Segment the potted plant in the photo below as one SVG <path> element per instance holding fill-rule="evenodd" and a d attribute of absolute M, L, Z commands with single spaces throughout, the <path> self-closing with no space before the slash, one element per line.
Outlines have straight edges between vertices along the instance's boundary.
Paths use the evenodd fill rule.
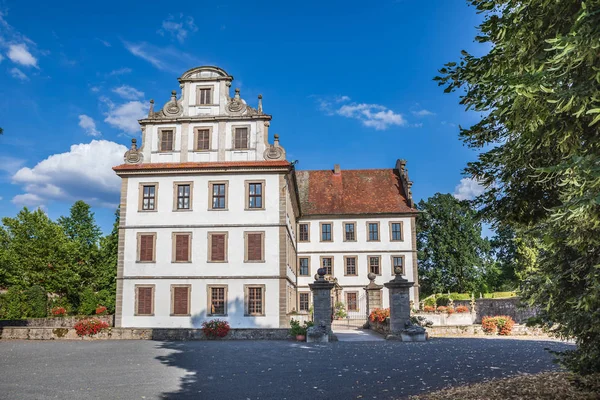
<path fill-rule="evenodd" d="M 334 313 L 335 319 L 339 320 L 345 318 L 347 315 L 344 303 L 340 302 L 336 302 L 334 307 L 335 307 Z"/>
<path fill-rule="evenodd" d="M 294 319 L 291 319 L 290 324 L 291 328 L 290 330 L 290 334 L 291 336 L 296 338 L 297 341 L 304 341 L 306 338 L 307 327 L 305 321 L 304 325 L 305 326 L 301 325 L 299 321 Z"/>

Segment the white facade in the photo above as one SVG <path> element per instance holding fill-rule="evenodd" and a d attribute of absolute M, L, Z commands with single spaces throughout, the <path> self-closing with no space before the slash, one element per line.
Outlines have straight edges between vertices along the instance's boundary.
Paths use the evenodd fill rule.
<path fill-rule="evenodd" d="M 272 144 L 267 140 L 271 116 L 263 113 L 261 95 L 254 109 L 240 97 L 239 89 L 230 97 L 232 77 L 218 67 L 198 67 L 185 72 L 179 79 L 181 91 L 180 98 L 174 91 L 169 101 L 156 112 L 152 101 L 148 117 L 141 120 L 142 144 L 138 149 L 136 141 L 125 155 L 125 164 L 114 168 L 122 179 L 117 288 L 116 326 L 139 327 L 199 328 L 204 321 L 215 318 L 228 320 L 232 328 L 286 327 L 291 313 L 299 310 L 299 293 L 305 293 L 323 257 L 333 257 L 333 274 L 343 291 L 361 292 L 368 283 L 368 257 L 380 257 L 380 273 L 375 282 L 381 284 L 393 278 L 392 256 L 402 256 L 407 279 L 416 281 L 412 227 L 415 217 L 408 214 L 386 215 L 323 216 L 319 219 L 303 214 L 293 165 L 289 163 L 276 135 Z M 345 242 L 343 222 L 356 222 L 356 242 Z M 380 241 L 367 241 L 367 222 L 379 222 Z M 332 223 L 333 241 L 320 242 L 320 222 Z M 358 259 L 356 276 L 344 275 L 344 256 Z M 390 241 L 389 222 L 402 223 L 403 240 Z M 309 276 L 298 276 L 300 258 L 311 258 Z M 305 223 L 310 224 L 310 241 L 299 241 L 298 226 Z M 256 203 L 256 187 L 260 188 L 260 203 Z"/>

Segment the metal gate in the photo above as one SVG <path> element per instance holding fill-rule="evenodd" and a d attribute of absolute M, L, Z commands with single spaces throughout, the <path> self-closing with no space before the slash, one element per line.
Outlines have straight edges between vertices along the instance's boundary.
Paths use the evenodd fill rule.
<path fill-rule="evenodd" d="M 353 329 L 362 329 L 363 325 L 367 322 L 368 314 L 366 293 L 356 292 L 356 300 L 347 294 L 344 295 L 343 302 L 346 315 L 344 317 L 336 316 L 336 310 L 334 307 L 334 318 L 332 324 L 332 330 Z"/>

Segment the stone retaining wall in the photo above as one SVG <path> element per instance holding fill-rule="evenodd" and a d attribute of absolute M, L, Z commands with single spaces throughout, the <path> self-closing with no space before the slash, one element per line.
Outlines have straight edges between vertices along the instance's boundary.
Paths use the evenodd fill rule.
<path fill-rule="evenodd" d="M 79 320 L 87 318 L 97 318 L 109 324 L 109 326 L 114 326 L 114 315 L 104 315 L 102 316 L 76 316 L 64 317 L 42 318 L 35 318 L 20 320 L 0 320 L 0 327 L 35 327 L 58 328 L 63 327 L 68 328 L 72 328 Z"/>
<path fill-rule="evenodd" d="M 480 324 L 483 316 L 493 316 L 506 315 L 512 317 L 517 324 L 521 324 L 527 322 L 528 318 L 533 317 L 537 314 L 537 310 L 538 309 L 524 306 L 520 302 L 520 297 L 512 297 L 514 298 L 498 299 L 487 299 L 481 298 L 476 300 L 476 312 L 477 316 L 475 323 Z"/>
<path fill-rule="evenodd" d="M 153 329 L 149 328 L 110 328 L 92 337 L 86 337 L 82 338 L 77 335 L 75 329 L 60 327 L 53 328 L 43 327 L 0 327 L 0 339 L 37 340 L 66 340 L 70 339 L 87 340 L 159 340 L 163 341 L 176 340 L 208 340 L 205 336 L 201 329 L 187 329 L 183 328 L 177 329 L 157 328 Z M 286 340 L 291 337 L 288 334 L 288 329 L 231 329 L 227 336 L 221 340 Z"/>
<path fill-rule="evenodd" d="M 426 328 L 427 331 L 430 337 L 459 336 L 494 336 L 492 335 L 488 335 L 484 333 L 480 325 L 464 325 L 462 326 L 435 326 Z M 530 328 L 524 325 L 515 325 L 510 336 L 547 336 L 540 328 Z"/>
<path fill-rule="evenodd" d="M 449 315 L 446 313 L 415 313 L 414 316 L 418 316 L 423 317 L 427 320 L 433 322 L 434 326 L 452 326 L 469 325 L 473 324 L 476 319 L 475 314 L 469 313 L 456 313 Z"/>
<path fill-rule="evenodd" d="M 385 336 L 387 336 L 390 332 L 389 318 L 388 320 L 387 318 L 384 322 L 380 322 L 376 321 L 375 322 L 368 320 L 369 325 L 369 329 L 373 330 Z"/>

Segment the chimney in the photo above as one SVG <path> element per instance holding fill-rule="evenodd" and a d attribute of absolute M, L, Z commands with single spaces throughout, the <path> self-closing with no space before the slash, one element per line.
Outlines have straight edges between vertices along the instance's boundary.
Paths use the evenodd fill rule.
<path fill-rule="evenodd" d="M 334 173 L 335 175 L 339 175 L 341 172 L 340 166 L 339 164 L 335 164 L 334 167 Z"/>

